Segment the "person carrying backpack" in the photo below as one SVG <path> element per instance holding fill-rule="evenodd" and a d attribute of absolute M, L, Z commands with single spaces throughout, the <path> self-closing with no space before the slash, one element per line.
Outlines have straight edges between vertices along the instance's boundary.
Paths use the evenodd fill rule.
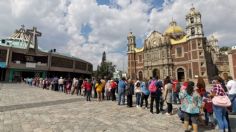
<path fill-rule="evenodd" d="M 153 115 L 153 104 L 155 100 L 156 108 L 156 114 L 159 114 L 160 112 L 159 105 L 160 101 L 160 97 L 161 93 L 160 95 L 160 89 L 158 89 L 162 87 L 158 86 L 161 84 L 159 80 L 158 82 L 158 77 L 156 76 L 157 77 L 153 77 L 151 81 L 150 80 L 149 89 L 151 97 L 150 107 L 150 111 Z"/>

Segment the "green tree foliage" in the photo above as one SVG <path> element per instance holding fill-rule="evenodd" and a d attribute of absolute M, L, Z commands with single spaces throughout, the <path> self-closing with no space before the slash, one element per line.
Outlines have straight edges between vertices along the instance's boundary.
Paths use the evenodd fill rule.
<path fill-rule="evenodd" d="M 219 49 L 220 52 L 224 52 L 230 50 L 230 47 L 224 46 Z"/>
<path fill-rule="evenodd" d="M 100 65 L 98 65 L 97 70 L 97 77 L 101 78 L 105 77 L 110 78 L 112 78 L 113 74 L 114 70 L 115 72 L 115 68 L 116 66 L 111 63 L 113 62 L 106 61 L 106 55 L 105 51 L 103 52 L 102 61 Z"/>

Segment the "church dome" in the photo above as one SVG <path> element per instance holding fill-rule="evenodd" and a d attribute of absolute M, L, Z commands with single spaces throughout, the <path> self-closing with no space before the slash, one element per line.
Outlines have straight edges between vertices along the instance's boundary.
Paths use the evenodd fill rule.
<path fill-rule="evenodd" d="M 169 27 L 165 30 L 164 35 L 168 35 L 175 34 L 183 33 L 184 31 L 183 30 L 180 26 L 179 27 L 175 21 L 172 21 L 169 25 Z"/>

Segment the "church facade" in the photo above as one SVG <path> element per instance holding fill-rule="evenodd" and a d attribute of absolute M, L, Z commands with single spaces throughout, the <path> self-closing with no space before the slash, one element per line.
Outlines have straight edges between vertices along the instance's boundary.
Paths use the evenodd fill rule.
<path fill-rule="evenodd" d="M 143 44 L 143 47 L 139 48 L 136 47 L 135 36 L 130 32 L 127 37 L 128 41 L 128 77 L 134 79 L 139 79 L 141 80 L 148 79 L 153 76 L 157 76 L 162 79 L 168 76 L 172 76 L 180 81 L 184 81 L 188 79 L 196 79 L 196 77 L 200 76 L 209 81 L 214 75 L 218 75 L 219 73 L 216 63 L 219 61 L 218 57 L 219 49 L 216 38 L 212 37 L 209 41 L 204 35 L 203 30 L 203 26 L 201 20 L 201 15 L 199 11 L 192 7 L 189 12 L 186 16 L 186 32 L 172 20 L 167 28 L 163 34 L 157 31 L 153 31 L 145 40 Z M 229 71 L 227 69 L 221 72 L 227 72 Z"/>

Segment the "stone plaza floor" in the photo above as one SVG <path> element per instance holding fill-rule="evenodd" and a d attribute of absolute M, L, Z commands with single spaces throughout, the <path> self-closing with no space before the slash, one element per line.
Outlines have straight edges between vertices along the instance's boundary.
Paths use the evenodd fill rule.
<path fill-rule="evenodd" d="M 148 110 L 134 107 L 129 109 L 125 106 L 118 106 L 117 102 L 107 101 L 97 102 L 93 98 L 91 102 L 87 102 L 83 96 L 67 95 L 63 93 L 49 90 L 44 90 L 40 88 L 33 87 L 23 84 L 0 84 L 0 132 L 183 132 L 184 130 L 182 125 L 176 114 L 171 116 L 168 116 L 164 114 L 151 114 Z M 202 128 L 198 132 L 213 132 L 217 130 Z M 234 130 L 233 132 L 236 132 L 235 125 L 235 121 L 236 117 L 231 116 Z"/>

